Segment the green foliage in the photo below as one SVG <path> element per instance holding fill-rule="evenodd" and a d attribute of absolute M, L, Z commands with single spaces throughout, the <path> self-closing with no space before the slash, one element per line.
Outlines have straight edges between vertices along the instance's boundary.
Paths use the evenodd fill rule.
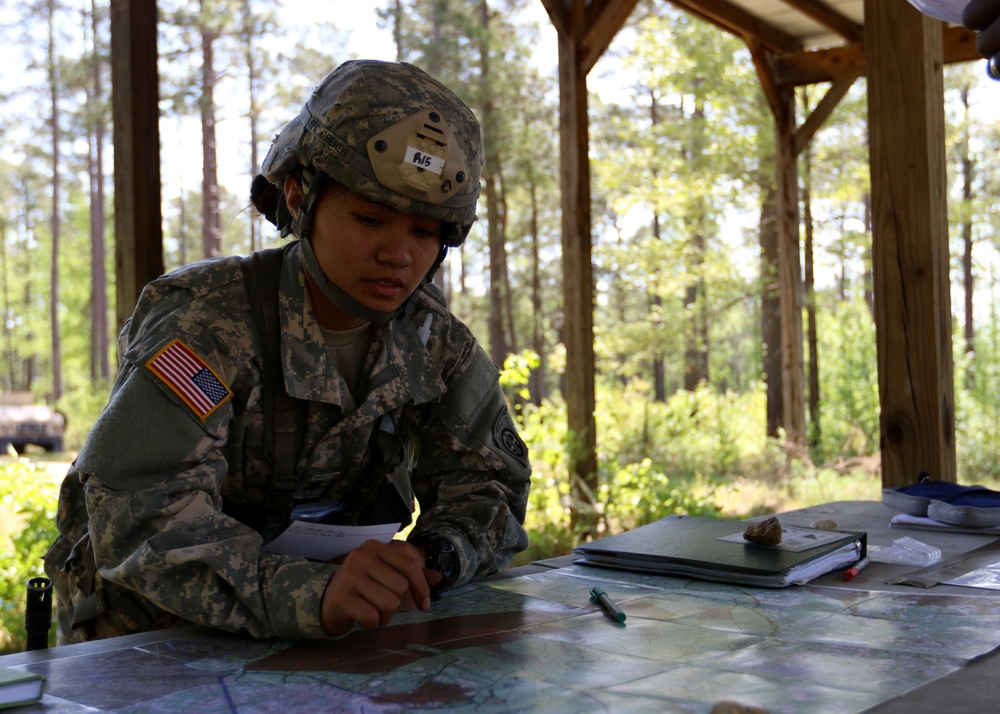
<path fill-rule="evenodd" d="M 820 438 L 813 457 L 820 461 L 841 456 L 857 456 L 875 453 L 879 448 L 879 401 L 875 329 L 871 312 L 861 297 L 851 301 L 837 303 L 831 311 L 819 310 L 817 316 L 819 339 L 819 362 L 821 389 Z"/>
<path fill-rule="evenodd" d="M 533 472 L 526 526 L 530 537 L 530 548 L 516 559 L 516 564 L 569 553 L 583 536 L 571 530 L 572 509 L 597 511 L 600 533 L 616 533 L 674 513 L 734 517 L 760 515 L 841 498 L 878 499 L 880 484 L 876 459 L 856 462 L 851 468 L 815 466 L 809 455 L 779 440 L 763 438 L 765 388 L 759 384 L 747 393 L 721 392 L 704 384 L 692 392 L 678 391 L 665 403 L 655 402 L 644 393 L 645 386 L 637 381 L 624 389 L 617 385 L 599 387 L 597 421 L 599 443 L 597 485 L 586 504 L 572 503 L 568 456 L 575 440 L 566 427 L 565 403 L 558 399 L 547 400 L 539 407 L 524 405 L 518 423 L 531 455 Z"/>
<path fill-rule="evenodd" d="M 111 385 L 101 381 L 86 381 L 65 393 L 56 405 L 57 409 L 68 418 L 63 440 L 65 451 L 79 451 L 90 429 L 107 403 Z"/>
<path fill-rule="evenodd" d="M 58 494 L 58 481 L 47 476 L 45 467 L 17 456 L 12 450 L 0 464 L 0 614 L 0 654 L 24 650 L 26 640 L 24 625 L 26 584 L 30 578 L 44 575 L 41 558 L 56 536 L 55 513 Z M 55 628 L 50 631 L 50 644 L 54 644 Z"/>
<path fill-rule="evenodd" d="M 1000 479 L 1000 405 L 996 397 L 1000 390 L 1000 332 L 992 319 L 975 337 L 975 352 L 961 352 L 956 348 L 956 435 L 957 479 L 960 483 L 977 484 L 989 479 Z"/>

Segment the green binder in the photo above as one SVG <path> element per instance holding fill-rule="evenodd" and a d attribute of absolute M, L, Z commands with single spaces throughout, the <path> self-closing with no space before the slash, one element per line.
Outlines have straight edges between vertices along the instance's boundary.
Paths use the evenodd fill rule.
<path fill-rule="evenodd" d="M 867 533 L 826 530 L 783 525 L 783 541 L 777 546 L 763 546 L 743 540 L 743 532 L 751 522 L 701 517 L 672 515 L 636 529 L 580 545 L 572 551 L 580 557 L 574 562 L 579 564 L 762 587 L 781 587 L 804 583 L 839 568 L 847 568 L 866 555 Z"/>

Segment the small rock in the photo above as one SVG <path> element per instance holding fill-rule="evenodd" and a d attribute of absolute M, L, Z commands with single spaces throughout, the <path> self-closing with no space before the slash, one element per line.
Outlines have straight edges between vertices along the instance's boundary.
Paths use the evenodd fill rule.
<path fill-rule="evenodd" d="M 781 543 L 782 537 L 782 529 L 780 523 L 777 518 L 772 516 L 763 521 L 752 524 L 746 528 L 743 535 L 744 539 L 755 544 L 768 545 L 777 545 Z"/>
<path fill-rule="evenodd" d="M 838 524 L 835 520 L 829 519 L 822 519 L 814 522 L 811 526 L 812 528 L 830 530 L 834 530 L 838 529 Z"/>

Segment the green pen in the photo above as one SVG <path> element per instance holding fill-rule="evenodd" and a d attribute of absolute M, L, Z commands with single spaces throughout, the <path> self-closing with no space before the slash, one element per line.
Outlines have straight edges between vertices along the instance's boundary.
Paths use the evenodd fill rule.
<path fill-rule="evenodd" d="M 612 619 L 619 623 L 624 623 L 626 616 L 624 612 L 619 609 L 606 593 L 603 588 L 599 586 L 594 586 L 590 592 L 591 600 L 600 605 Z"/>

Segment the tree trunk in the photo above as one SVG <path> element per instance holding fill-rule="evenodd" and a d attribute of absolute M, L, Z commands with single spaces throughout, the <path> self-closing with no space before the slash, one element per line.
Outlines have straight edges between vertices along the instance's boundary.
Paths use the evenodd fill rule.
<path fill-rule="evenodd" d="M 105 380 L 110 378 L 109 339 L 105 233 L 106 227 L 103 152 L 105 140 L 105 114 L 103 110 L 104 99 L 99 45 L 100 35 L 96 0 L 91 1 L 91 16 L 93 36 L 92 78 L 90 103 L 101 111 L 91 111 L 93 134 L 92 149 L 88 155 L 90 184 L 91 272 L 91 378 Z"/>
<path fill-rule="evenodd" d="M 802 218 L 805 236 L 804 255 L 804 299 L 807 315 L 808 381 L 808 409 L 811 423 L 808 433 L 808 443 L 813 446 L 819 443 L 821 433 L 820 414 L 820 388 L 817 334 L 816 301 L 814 271 L 814 234 L 811 210 L 811 148 L 807 145 L 802 154 L 802 183 L 801 188 Z"/>
<path fill-rule="evenodd" d="M 529 379 L 529 389 L 532 401 L 536 406 L 540 406 L 546 397 L 545 380 L 545 363 L 546 347 L 542 328 L 543 322 L 543 306 L 542 302 L 538 210 L 538 188 L 534 179 L 534 174 L 530 172 L 530 231 L 532 259 L 531 264 L 532 324 L 532 350 L 541 357 L 538 367 L 531 372 Z"/>
<path fill-rule="evenodd" d="M 259 70 L 256 59 L 256 53 L 253 42 L 255 31 L 251 0 L 244 0 L 245 60 L 247 64 L 248 94 L 248 111 L 250 142 L 250 175 L 251 179 L 257 176 L 260 172 L 260 166 L 258 154 L 258 125 L 260 110 L 258 104 L 257 89 L 259 81 Z M 260 217 L 252 211 L 249 223 L 250 231 L 250 242 L 249 249 L 252 253 L 258 248 L 259 240 Z"/>
<path fill-rule="evenodd" d="M 499 217 L 498 233 L 499 237 L 498 246 L 500 253 L 499 261 L 503 282 L 503 291 L 505 299 L 505 331 L 507 338 L 507 350 L 506 354 L 517 353 L 519 350 L 514 321 L 513 291 L 511 287 L 509 266 L 506 249 L 506 231 L 508 210 L 503 175 L 503 169 L 499 152 L 496 152 L 496 169 L 495 174 L 498 180 L 499 195 L 498 200 L 498 211 Z"/>
<path fill-rule="evenodd" d="M 759 233 L 761 260 L 761 328 L 763 352 L 763 369 L 767 392 L 767 436 L 776 437 L 782 424 L 783 408 L 783 389 L 781 355 L 781 330 L 780 291 L 778 277 L 778 233 L 776 188 L 765 173 L 760 178 L 760 188 L 762 197 Z"/>
<path fill-rule="evenodd" d="M 654 350 L 652 357 L 652 368 L 654 387 L 654 401 L 666 403 L 665 362 L 665 356 L 662 351 Z M 656 273 L 650 274 L 651 285 L 650 289 L 651 295 L 650 302 L 655 314 L 657 323 L 662 319 L 661 313 L 662 300 L 656 286 Z M 658 242 L 661 240 L 661 229 L 658 215 L 654 211 L 652 226 L 654 240 Z"/>
<path fill-rule="evenodd" d="M 965 314 L 964 329 L 965 353 L 974 353 L 974 303 L 973 299 L 974 289 L 973 262 L 973 234 L 970 214 L 967 210 L 962 221 L 961 230 L 963 245 L 962 265 L 963 270 L 964 304 Z M 972 185 L 973 171 L 973 162 L 970 152 L 969 125 L 969 89 L 966 85 L 961 92 L 961 98 L 964 115 L 963 139 L 959 147 L 961 152 L 963 204 L 970 207 L 973 197 Z M 974 373 L 970 370 L 966 370 L 966 387 L 971 387 L 974 380 Z"/>
<path fill-rule="evenodd" d="M 873 319 L 875 314 L 874 295 L 874 277 L 873 270 L 872 251 L 868 250 L 864 258 L 864 298 Z M 865 230 L 867 235 L 872 236 L 871 211 L 871 192 L 864 194 L 863 201 Z"/>
<path fill-rule="evenodd" d="M 684 374 L 684 385 L 686 390 L 694 390 L 700 382 L 708 381 L 708 341 L 704 269 L 704 261 L 707 244 L 702 206 L 703 198 L 697 197 L 693 201 L 694 219 L 688 221 L 688 226 L 692 231 L 690 242 L 691 254 L 689 269 L 691 280 L 685 292 L 684 304 L 687 323 Z M 703 150 L 701 138 L 697 133 L 688 146 L 688 161 L 699 167 L 703 164 Z M 698 104 L 690 117 L 696 132 L 705 122 L 704 108 Z"/>
<path fill-rule="evenodd" d="M 203 220 L 202 230 L 203 254 L 205 258 L 217 257 L 222 254 L 221 243 L 221 223 L 219 215 L 219 197 L 216 143 L 216 126 L 214 96 L 216 77 L 214 69 L 214 43 L 217 38 L 217 34 L 203 27 L 201 31 L 203 64 L 202 69 L 202 87 L 200 105 L 202 136 L 203 162 L 202 196 Z M 203 23 L 206 10 L 204 0 L 201 4 Z"/>
<path fill-rule="evenodd" d="M 654 400 L 663 404 L 666 400 L 665 367 L 665 357 L 662 351 L 654 350 L 651 360 L 654 394 Z M 657 325 L 662 318 L 662 299 L 657 288 L 657 277 L 654 271 L 649 277 L 650 307 Z M 652 88 L 649 92 L 651 126 L 657 126 L 660 122 L 656 92 Z M 653 239 L 657 244 L 662 240 L 661 228 L 658 214 L 654 211 L 652 222 Z M 653 172 L 654 180 L 658 174 L 654 167 Z"/>
<path fill-rule="evenodd" d="M 490 354 L 495 363 L 502 365 L 509 352 L 504 326 L 504 304 L 503 286 L 505 268 L 504 264 L 503 237 L 500 224 L 498 158 L 493 143 L 495 139 L 493 109 L 491 91 L 490 58 L 488 40 L 489 9 L 486 0 L 480 0 L 480 15 L 482 34 L 480 41 L 480 74 L 483 100 L 480 109 L 486 163 L 483 176 L 487 206 L 487 228 L 489 251 L 490 281 L 490 307 L 489 320 Z"/>
<path fill-rule="evenodd" d="M 405 61 L 405 57 L 403 45 L 402 23 L 404 14 L 403 9 L 402 0 L 396 0 L 393 6 L 393 37 L 396 50 L 396 61 L 399 62 Z"/>
<path fill-rule="evenodd" d="M 48 51 L 47 66 L 50 96 L 50 112 L 52 156 L 51 163 L 51 190 L 52 194 L 51 213 L 50 313 L 51 336 L 52 386 L 51 397 L 53 404 L 60 399 L 62 391 L 61 356 L 61 342 L 58 316 L 59 300 L 59 270 L 60 212 L 61 194 L 59 145 L 61 140 L 59 122 L 58 93 L 58 79 L 54 44 L 55 40 L 55 0 L 48 0 Z"/>

